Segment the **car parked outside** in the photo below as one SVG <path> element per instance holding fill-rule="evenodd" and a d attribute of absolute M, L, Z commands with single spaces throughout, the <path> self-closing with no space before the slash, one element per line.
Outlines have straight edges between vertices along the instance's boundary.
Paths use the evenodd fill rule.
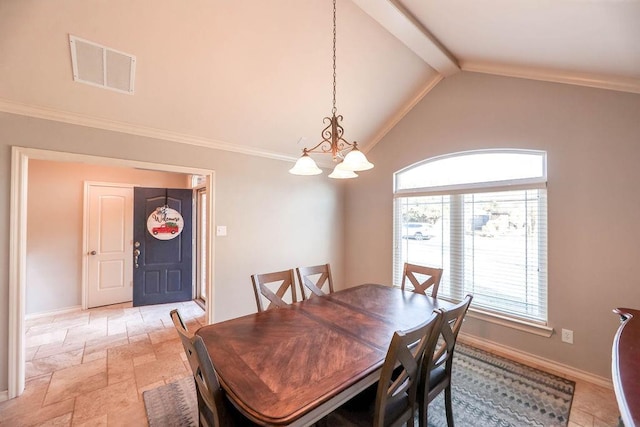
<path fill-rule="evenodd" d="M 403 232 L 402 237 L 406 239 L 425 240 L 431 239 L 433 236 L 430 225 L 425 223 L 404 223 L 403 226 Z"/>

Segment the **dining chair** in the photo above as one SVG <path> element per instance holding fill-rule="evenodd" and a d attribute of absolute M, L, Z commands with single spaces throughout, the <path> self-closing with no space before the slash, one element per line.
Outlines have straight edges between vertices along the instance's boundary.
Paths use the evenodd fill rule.
<path fill-rule="evenodd" d="M 198 367 L 197 357 L 193 343 L 193 335 L 188 330 L 177 308 L 170 311 L 170 316 L 178 333 L 190 366 L 194 379 L 196 390 L 196 394 L 199 408 L 204 406 L 204 402 L 199 390 L 197 381 L 195 381 L 195 377 Z"/>
<path fill-rule="evenodd" d="M 455 346 L 460 329 L 473 297 L 469 293 L 461 302 L 449 309 L 442 309 L 443 317 L 440 328 L 438 340 L 432 357 L 423 359 L 423 363 L 418 395 L 419 427 L 427 427 L 428 415 L 428 404 L 439 394 L 444 390 L 445 394 L 445 408 L 448 427 L 454 427 L 451 388 L 451 378 Z"/>
<path fill-rule="evenodd" d="M 212 427 L 254 426 L 257 425 L 247 418 L 229 401 L 219 383 L 216 372 L 204 342 L 200 336 L 194 335 L 192 342 L 195 351 L 196 369 L 194 374 L 194 378 L 196 383 L 196 389 L 200 398 L 198 400 L 199 426 Z"/>
<path fill-rule="evenodd" d="M 403 331 L 396 331 L 393 336 L 387 352 L 378 383 L 354 398 L 354 403 L 349 402 L 335 412 L 328 420 L 327 425 L 339 425 L 372 426 L 377 427 L 406 425 L 410 427 L 414 427 L 414 420 L 417 392 L 420 381 L 423 357 L 432 357 L 440 331 L 443 319 L 441 310 L 435 310 L 427 321 L 412 329 Z M 375 400 L 370 399 L 375 395 Z"/>
<path fill-rule="evenodd" d="M 193 335 L 189 333 L 189 332 L 177 308 L 170 311 L 170 316 L 178 333 L 188 360 L 190 366 L 193 374 L 195 371 L 197 364 L 194 348 L 192 342 Z"/>
<path fill-rule="evenodd" d="M 414 292 L 426 295 L 426 291 L 432 286 L 431 295 L 435 299 L 437 296 L 438 290 L 443 271 L 442 269 L 407 263 L 405 263 L 403 273 L 401 285 L 401 289 L 405 291 L 406 278 L 410 281 L 413 287 Z"/>
<path fill-rule="evenodd" d="M 301 295 L 303 300 L 306 300 L 314 295 L 321 296 L 334 292 L 333 283 L 330 267 L 330 264 L 326 264 L 308 267 L 300 267 L 296 268 L 297 275 L 300 286 Z M 311 294 L 307 295 L 305 288 L 309 290 Z M 327 285 L 328 290 L 322 290 Z"/>
<path fill-rule="evenodd" d="M 277 272 L 261 274 L 255 274 L 251 276 L 258 310 L 260 312 L 270 309 L 281 307 L 285 307 L 289 304 L 285 300 L 285 295 L 290 294 L 291 303 L 297 302 L 295 284 L 294 269 Z M 265 306 L 264 296 L 269 304 Z M 274 293 L 271 287 L 277 287 Z"/>

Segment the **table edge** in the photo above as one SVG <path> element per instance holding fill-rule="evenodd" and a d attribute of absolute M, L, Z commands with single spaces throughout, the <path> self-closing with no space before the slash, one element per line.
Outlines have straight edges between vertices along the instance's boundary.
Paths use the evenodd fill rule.
<path fill-rule="evenodd" d="M 621 317 L 622 322 L 615 335 L 612 347 L 612 379 L 616 398 L 621 414 L 622 421 L 626 427 L 632 427 L 636 426 L 636 422 L 640 421 L 640 408 L 636 406 L 632 406 L 625 393 L 624 386 L 621 379 L 620 355 L 619 350 L 624 339 L 623 335 L 624 331 L 633 327 L 635 329 L 640 328 L 640 311 L 626 308 L 617 308 L 612 311 Z"/>

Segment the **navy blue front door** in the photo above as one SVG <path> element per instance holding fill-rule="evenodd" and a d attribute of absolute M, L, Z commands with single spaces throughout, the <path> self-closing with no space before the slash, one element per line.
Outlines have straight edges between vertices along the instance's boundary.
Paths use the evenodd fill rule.
<path fill-rule="evenodd" d="M 134 247 L 133 306 L 187 301 L 192 299 L 192 209 L 193 191 L 188 189 L 134 188 Z M 147 222 L 150 216 L 161 215 L 165 205 L 181 214 L 185 225 L 179 233 L 174 220 L 170 218 L 148 230 Z"/>

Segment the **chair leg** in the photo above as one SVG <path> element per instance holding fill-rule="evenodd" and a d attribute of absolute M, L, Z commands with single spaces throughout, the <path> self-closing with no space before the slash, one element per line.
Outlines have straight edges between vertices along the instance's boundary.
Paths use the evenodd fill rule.
<path fill-rule="evenodd" d="M 427 422 L 428 418 L 427 417 L 428 403 L 426 403 L 424 399 L 419 398 L 418 412 L 419 426 L 420 427 L 427 427 Z"/>
<path fill-rule="evenodd" d="M 427 402 L 424 406 L 424 411 L 421 412 L 420 417 L 420 423 L 424 425 L 423 426 L 424 427 L 428 427 L 428 404 Z M 421 426 L 419 426 L 419 427 L 423 427 Z"/>
<path fill-rule="evenodd" d="M 449 384 L 445 389 L 445 403 L 447 423 L 448 427 L 454 427 L 453 413 L 452 408 L 452 401 L 451 384 Z"/>

